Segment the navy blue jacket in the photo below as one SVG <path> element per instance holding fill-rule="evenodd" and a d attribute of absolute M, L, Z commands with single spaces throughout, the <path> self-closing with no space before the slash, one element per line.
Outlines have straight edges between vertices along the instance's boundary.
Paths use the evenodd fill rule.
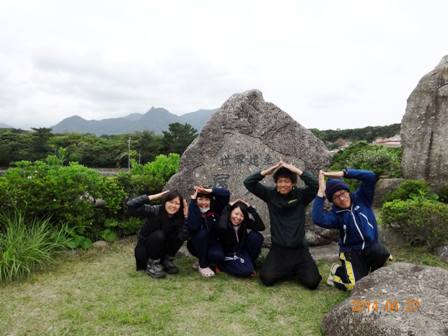
<path fill-rule="evenodd" d="M 185 225 L 190 234 L 193 234 L 205 228 L 213 238 L 217 236 L 216 228 L 221 214 L 223 210 L 229 202 L 230 198 L 230 194 L 229 190 L 222 188 L 213 188 L 212 192 L 211 209 L 203 215 L 200 210 L 197 204 L 197 200 L 195 199 L 190 200 L 189 207 L 188 216 L 185 222 Z"/>
<path fill-rule="evenodd" d="M 342 252 L 363 250 L 368 247 L 378 242 L 378 232 L 376 219 L 372 208 L 372 204 L 377 177 L 373 172 L 365 170 L 347 169 L 344 172 L 344 177 L 362 181 L 360 186 L 355 192 L 350 193 L 351 201 L 351 206 L 347 209 L 342 209 L 333 204 L 332 210 L 327 212 L 324 208 L 324 197 L 317 196 L 313 201 L 312 216 L 313 222 L 318 226 L 329 229 L 339 229 L 340 235 L 339 245 Z"/>

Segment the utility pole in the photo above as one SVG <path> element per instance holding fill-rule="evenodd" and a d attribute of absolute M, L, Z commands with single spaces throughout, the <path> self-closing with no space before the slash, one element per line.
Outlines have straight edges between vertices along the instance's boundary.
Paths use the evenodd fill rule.
<path fill-rule="evenodd" d="M 131 142 L 131 138 L 129 135 L 128 144 L 128 173 L 130 170 L 131 161 L 130 146 Z"/>

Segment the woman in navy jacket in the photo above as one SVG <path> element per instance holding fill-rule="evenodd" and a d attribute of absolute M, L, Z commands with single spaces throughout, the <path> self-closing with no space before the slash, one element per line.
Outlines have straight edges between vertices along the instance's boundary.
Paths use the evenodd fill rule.
<path fill-rule="evenodd" d="M 341 289 L 352 289 L 356 281 L 384 265 L 390 255 L 389 251 L 378 240 L 378 230 L 375 216 L 372 207 L 373 198 L 377 177 L 372 171 L 352 169 L 346 169 L 342 171 L 332 172 L 319 171 L 319 189 L 313 204 L 312 215 L 313 222 L 318 226 L 329 229 L 337 229 L 341 232 L 339 241 L 341 265 L 333 264 L 327 283 Z M 348 186 L 340 178 L 343 177 L 361 181 L 360 187 L 351 194 Z M 332 210 L 327 212 L 324 208 L 324 195 L 333 205 Z M 333 178 L 325 182 L 325 176 Z"/>
<path fill-rule="evenodd" d="M 256 260 L 259 256 L 264 238 L 258 231 L 263 231 L 266 227 L 255 209 L 247 203 L 239 199 L 229 204 L 223 211 L 218 226 L 218 232 L 219 238 L 222 244 L 225 256 L 224 261 L 218 265 L 224 272 L 241 277 L 247 277 L 252 275 L 256 272 L 254 266 Z M 252 218 L 248 217 L 250 213 Z"/>
<path fill-rule="evenodd" d="M 187 248 L 192 255 L 198 258 L 198 262 L 193 265 L 197 268 L 200 274 L 205 277 L 211 277 L 216 274 L 209 266 L 219 264 L 224 258 L 224 254 L 221 243 L 219 242 L 216 227 L 223 209 L 228 204 L 230 197 L 230 193 L 227 189 L 221 188 L 205 188 L 201 186 L 195 186 L 195 191 L 191 198 L 186 223 L 186 227 L 191 238 L 187 243 Z"/>

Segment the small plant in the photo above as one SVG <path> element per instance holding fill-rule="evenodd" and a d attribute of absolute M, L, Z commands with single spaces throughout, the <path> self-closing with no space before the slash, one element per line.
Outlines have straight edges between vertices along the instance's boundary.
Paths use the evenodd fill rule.
<path fill-rule="evenodd" d="M 402 200 L 406 200 L 411 199 L 417 197 L 423 197 L 428 199 L 437 200 L 437 195 L 436 195 L 430 191 L 430 187 L 426 181 L 422 180 L 405 180 L 399 184 L 397 188 L 388 193 L 385 197 L 385 201 Z"/>
<path fill-rule="evenodd" d="M 28 221 L 21 212 L 16 211 L 10 214 L 4 214 L 0 215 L 1 227 L 3 228 L 0 234 L 0 281 L 9 281 L 24 278 L 30 275 L 34 270 L 42 268 L 52 262 L 52 258 L 55 252 L 63 247 L 65 243 L 65 237 L 62 230 L 53 230 L 49 223 L 49 219 L 35 219 Z"/>

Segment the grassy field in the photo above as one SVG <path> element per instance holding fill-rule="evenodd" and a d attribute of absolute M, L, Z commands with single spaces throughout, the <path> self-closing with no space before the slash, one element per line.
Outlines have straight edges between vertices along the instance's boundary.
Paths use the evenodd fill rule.
<path fill-rule="evenodd" d="M 134 271 L 133 240 L 115 242 L 108 250 L 101 252 L 90 251 L 80 254 L 67 254 L 60 258 L 57 264 L 45 272 L 32 275 L 29 279 L 19 282 L 4 284 L 0 287 L 0 334 L 5 335 L 301 335 L 321 335 L 320 322 L 323 316 L 333 306 L 346 298 L 348 294 L 327 286 L 323 281 L 317 291 L 310 291 L 290 281 L 270 288 L 263 287 L 257 279 L 234 279 L 222 273 L 212 279 L 203 279 L 191 267 L 193 258 L 182 256 L 177 261 L 182 273 L 160 280 L 151 279 L 144 273 Z M 393 251 L 398 259 L 419 262 L 414 250 L 397 250 Z M 448 268 L 447 264 L 426 255 L 423 262 Z M 327 263 L 319 262 L 319 269 L 325 278 L 330 267 Z"/>
<path fill-rule="evenodd" d="M 181 273 L 161 280 L 152 279 L 142 272 L 134 272 L 133 241 L 116 242 L 109 250 L 99 253 L 91 251 L 80 255 L 64 256 L 57 265 L 48 271 L 37 274 L 22 282 L 4 284 L 0 289 L 0 334 L 9 335 L 205 335 L 320 335 L 320 322 L 322 317 L 332 306 L 346 298 L 347 294 L 321 284 L 318 291 L 310 291 L 290 281 L 271 288 L 262 287 L 258 279 L 236 279 L 222 273 L 212 279 L 203 279 L 191 267 L 193 259 L 189 257 L 180 257 L 177 262 L 181 269 Z M 327 274 L 329 266 L 323 262 L 318 266 L 323 274 Z"/>

